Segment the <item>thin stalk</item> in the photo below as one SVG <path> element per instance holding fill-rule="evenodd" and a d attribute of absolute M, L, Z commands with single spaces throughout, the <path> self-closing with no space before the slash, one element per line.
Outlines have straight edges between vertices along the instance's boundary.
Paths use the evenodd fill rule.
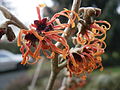
<path fill-rule="evenodd" d="M 59 73 L 61 69 L 60 67 L 59 69 L 58 62 L 58 54 L 55 54 L 55 58 L 53 59 L 52 60 L 51 65 L 52 65 L 51 69 L 51 73 L 48 84 L 46 90 L 52 90 L 53 86 L 57 76 Z M 71 10 L 76 12 L 77 14 L 80 6 L 81 0 L 74 0 L 72 6 Z M 75 34 L 75 27 L 74 29 L 72 28 L 67 28 L 63 31 L 65 31 L 67 35 L 66 37 L 63 33 L 62 36 L 65 37 L 66 40 L 68 40 L 68 39 L 72 34 L 73 36 L 73 30 Z M 56 46 L 62 48 L 61 45 L 61 43 L 56 43 Z M 72 13 L 71 16 L 72 17 L 73 17 Z M 69 24 L 69 21 L 68 22 Z M 77 22 L 76 21 L 76 23 L 77 23 Z M 71 31 L 71 29 L 72 29 L 72 30 Z M 63 68 L 62 67 L 62 69 L 63 69 Z"/>
<path fill-rule="evenodd" d="M 48 90 L 52 90 L 53 88 L 54 83 L 58 74 L 59 73 L 56 73 L 52 71 L 50 75 L 50 76 L 47 88 L 45 89 Z"/>

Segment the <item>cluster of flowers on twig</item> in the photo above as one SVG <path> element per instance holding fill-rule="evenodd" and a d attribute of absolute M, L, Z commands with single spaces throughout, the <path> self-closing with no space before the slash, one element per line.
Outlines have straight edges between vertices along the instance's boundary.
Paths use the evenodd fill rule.
<path fill-rule="evenodd" d="M 38 16 L 38 20 L 34 20 L 34 23 L 30 25 L 30 29 L 21 29 L 19 33 L 17 43 L 19 47 L 20 45 L 20 50 L 22 54 L 23 59 L 21 63 L 22 64 L 33 64 L 37 62 L 41 57 L 41 53 L 45 55 L 46 57 L 50 59 L 54 59 L 55 58 L 55 54 L 62 55 L 62 60 L 61 60 L 56 64 L 61 64 L 62 67 L 61 61 L 65 62 L 63 60 L 64 58 L 65 59 L 67 63 L 63 64 L 64 68 L 66 66 L 68 71 L 70 72 L 70 76 L 74 75 L 76 76 L 80 76 L 83 81 L 77 83 L 70 88 L 68 88 L 72 90 L 76 87 L 81 86 L 81 87 L 85 85 L 86 83 L 83 79 L 86 79 L 86 74 L 90 73 L 94 70 L 99 68 L 101 71 L 103 70 L 102 61 L 101 55 L 103 54 L 106 47 L 106 43 L 104 41 L 106 38 L 106 33 L 110 28 L 110 24 L 106 21 L 98 21 L 94 20 L 94 17 L 98 17 L 101 13 L 100 9 L 94 8 L 80 8 L 79 13 L 66 9 L 53 15 L 54 16 L 50 19 L 46 17 L 42 18 L 40 14 L 40 8 L 45 6 L 44 4 L 40 4 L 37 8 L 36 6 Z M 12 23 L 19 27 L 19 25 L 14 22 L 9 22 L 9 21 L 7 22 L 1 26 L 0 31 L 0 40 L 5 33 L 9 41 L 13 41 L 15 39 L 15 35 L 11 27 L 7 26 Z M 70 48 L 65 37 L 62 37 L 61 34 L 67 35 L 70 32 L 65 32 L 62 30 L 68 28 L 72 30 L 77 28 L 78 31 L 75 37 L 71 37 L 73 38 L 73 43 L 75 47 Z M 67 23 L 61 23 L 60 19 L 59 18 L 60 16 L 64 16 L 64 17 L 68 18 L 69 22 Z M 62 48 L 56 45 L 56 41 L 57 42 L 61 43 L 62 47 Z M 34 57 L 34 62 L 29 62 L 30 55 L 33 59 Z M 58 69 L 60 65 L 57 65 L 57 67 Z M 79 21 L 78 22 L 78 23 L 75 22 Z"/>
<path fill-rule="evenodd" d="M 102 61 L 101 55 L 104 53 L 104 49 L 106 48 L 106 43 L 104 41 L 106 37 L 106 31 L 109 30 L 110 26 L 110 24 L 106 21 L 94 21 L 90 23 L 85 26 L 83 25 L 81 29 L 79 31 L 79 26 L 78 25 L 78 30 L 77 37 L 73 37 L 74 43 L 76 46 L 76 48 L 72 48 L 69 53 L 67 62 L 67 67 L 70 73 L 70 75 L 74 74 L 75 75 L 81 75 L 82 80 L 83 79 L 86 79 L 86 74 L 91 72 L 95 69 L 100 68 L 101 72 L 103 70 Z"/>
<path fill-rule="evenodd" d="M 110 26 L 110 24 L 106 21 L 97 21 L 93 20 L 93 17 L 96 16 L 96 17 L 100 15 L 100 10 L 95 8 L 83 8 L 79 10 L 83 13 L 80 15 L 73 11 L 66 9 L 58 13 L 54 14 L 52 18 L 50 19 L 46 18 L 48 17 L 43 18 L 41 17 L 40 12 L 40 8 L 45 6 L 44 4 L 40 4 L 37 8 L 36 6 L 38 16 L 38 20 L 35 20 L 33 24 L 30 25 L 30 29 L 28 30 L 24 29 L 20 30 L 20 32 L 18 36 L 17 44 L 21 47 L 20 50 L 22 53 L 23 61 L 20 63 L 23 64 L 27 64 L 25 63 L 33 64 L 37 62 L 41 57 L 41 53 L 43 53 L 47 58 L 52 59 L 53 59 L 56 53 L 61 54 L 63 58 L 67 60 L 67 67 L 71 75 L 73 74 L 78 75 L 84 74 L 82 75 L 85 79 L 86 75 L 86 73 L 90 73 L 91 72 L 95 69 L 100 68 L 101 71 L 103 68 L 101 61 L 102 61 L 101 56 L 104 52 L 104 50 L 106 47 L 106 45 L 104 41 L 106 37 L 106 31 L 109 30 Z M 78 31 L 77 36 L 73 38 L 74 44 L 75 44 L 75 48 L 72 48 L 70 49 L 68 44 L 65 38 L 60 35 L 61 34 L 67 34 L 62 30 L 65 29 L 67 27 L 75 28 L 75 20 L 78 19 L 79 21 L 78 25 Z M 11 28 L 7 27 L 9 28 L 5 29 L 4 28 L 0 29 L 0 39 L 5 33 L 7 36 L 9 41 L 11 41 L 15 39 L 15 36 Z M 64 16 L 69 19 L 69 23 L 61 23 L 59 18 L 60 16 Z M 60 42 L 63 46 L 63 48 L 60 48 L 55 45 L 55 42 Z M 35 61 L 33 62 L 29 62 L 29 59 L 31 55 L 33 57 Z M 73 17 L 71 17 L 71 12 L 73 15 Z M 79 25 L 80 24 L 82 24 L 82 27 L 80 26 Z"/>
<path fill-rule="evenodd" d="M 40 54 L 41 52 L 39 51 L 42 51 L 44 55 L 48 58 L 53 59 L 55 55 L 55 53 L 62 54 L 65 59 L 69 51 L 69 47 L 66 40 L 62 36 L 58 35 L 65 32 L 61 29 L 65 29 L 67 27 L 72 27 L 76 26 L 74 24 L 75 18 L 76 20 L 77 14 L 73 11 L 72 11 L 65 9 L 64 10 L 60 12 L 55 14 L 50 20 L 47 18 L 41 18 L 40 12 L 40 8 L 45 5 L 41 5 L 37 7 L 38 20 L 36 20 L 33 22 L 35 23 L 30 25 L 30 30 L 26 30 L 22 29 L 19 34 L 18 39 L 18 46 L 21 46 L 20 50 L 22 53 L 23 61 L 20 63 L 25 64 L 30 62 L 28 62 L 29 58 L 29 55 L 33 57 L 34 59 L 35 57 L 35 62 L 32 63 L 35 63 L 39 58 L 40 60 L 41 55 Z M 65 23 L 61 23 L 59 19 L 58 19 L 61 15 L 66 17 L 71 20 L 69 24 Z M 65 48 L 61 49 L 55 45 L 56 44 L 52 41 L 60 42 L 64 47 Z M 70 13 L 73 13 L 74 15 L 74 17 L 72 18 L 70 17 Z"/>

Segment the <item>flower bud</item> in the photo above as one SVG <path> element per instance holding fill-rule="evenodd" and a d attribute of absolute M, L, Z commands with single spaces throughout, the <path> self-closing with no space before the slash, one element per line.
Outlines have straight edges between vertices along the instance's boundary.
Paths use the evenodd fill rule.
<path fill-rule="evenodd" d="M 7 29 L 7 33 L 6 34 L 7 38 L 10 42 L 14 40 L 16 36 L 15 35 L 11 27 L 8 27 Z"/>
<path fill-rule="evenodd" d="M 95 16 L 98 17 L 99 17 L 101 13 L 101 9 L 97 8 L 95 8 L 96 13 Z"/>

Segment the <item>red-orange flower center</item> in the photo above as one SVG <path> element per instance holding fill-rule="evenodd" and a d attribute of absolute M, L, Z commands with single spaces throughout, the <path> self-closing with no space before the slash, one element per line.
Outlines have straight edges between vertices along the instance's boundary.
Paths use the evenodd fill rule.
<path fill-rule="evenodd" d="M 53 24 L 52 23 L 48 25 L 47 24 L 48 19 L 46 18 L 41 19 L 43 20 L 36 20 L 34 21 L 34 25 L 38 33 L 39 32 L 40 33 L 42 31 L 46 32 L 52 30 L 53 30 Z"/>

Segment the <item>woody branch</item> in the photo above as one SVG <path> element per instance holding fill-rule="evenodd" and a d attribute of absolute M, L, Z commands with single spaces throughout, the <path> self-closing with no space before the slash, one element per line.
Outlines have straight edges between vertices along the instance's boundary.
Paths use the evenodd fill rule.
<path fill-rule="evenodd" d="M 46 90 L 52 90 L 54 83 L 58 74 L 61 70 L 62 69 L 65 67 L 66 63 L 64 62 L 63 64 L 59 65 L 58 64 L 58 54 L 55 54 L 55 58 L 53 60 L 52 58 L 51 65 L 51 73 L 48 84 Z M 77 27 L 76 28 L 77 24 L 78 21 L 76 19 L 75 26 L 74 28 L 69 27 L 64 30 L 64 31 L 66 34 L 67 35 L 62 34 L 63 38 L 64 37 L 67 41 L 69 37 L 74 34 Z M 77 14 L 80 6 L 81 0 L 74 0 L 72 6 L 71 10 L 76 12 Z M 61 43 L 58 43 L 57 41 L 56 46 L 61 48 L 62 48 L 62 47 Z M 73 17 L 73 14 L 71 14 L 71 17 Z M 68 23 L 70 22 L 69 20 Z"/>

